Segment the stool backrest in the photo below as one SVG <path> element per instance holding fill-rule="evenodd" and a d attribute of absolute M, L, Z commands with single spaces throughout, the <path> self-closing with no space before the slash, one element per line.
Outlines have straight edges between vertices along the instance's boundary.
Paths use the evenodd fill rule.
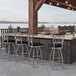
<path fill-rule="evenodd" d="M 54 48 L 56 44 L 62 45 L 60 46 L 63 47 L 64 37 L 64 35 L 53 35 L 53 46 Z"/>
<path fill-rule="evenodd" d="M 4 44 L 4 40 L 7 44 L 8 42 L 9 34 L 8 33 L 6 34 L 2 34 L 2 41 Z"/>
<path fill-rule="evenodd" d="M 17 44 L 21 44 L 22 46 L 23 36 L 20 32 L 20 34 L 16 34 L 15 32 L 15 43 Z"/>
<path fill-rule="evenodd" d="M 33 46 L 33 35 L 28 35 L 30 34 L 27 35 L 28 40 L 28 44 L 29 48 L 31 46 Z"/>
<path fill-rule="evenodd" d="M 6 34 L 2 33 L 4 34 L 1 34 L 2 42 L 2 46 L 3 48 L 5 44 L 8 44 L 8 37 L 9 39 L 8 33 Z"/>

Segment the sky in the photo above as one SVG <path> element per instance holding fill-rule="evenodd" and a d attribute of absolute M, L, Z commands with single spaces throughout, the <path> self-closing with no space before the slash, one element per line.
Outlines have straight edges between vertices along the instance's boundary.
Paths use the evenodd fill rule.
<path fill-rule="evenodd" d="M 19 21 L 24 21 L 22 22 L 27 21 L 28 21 L 28 1 L 30 0 L 0 0 L 0 21 L 16 21 L 14 22 Z M 50 5 L 44 4 L 40 9 L 38 13 L 38 21 L 41 22 L 76 22 L 76 11 L 72 11 L 57 7 Z"/>

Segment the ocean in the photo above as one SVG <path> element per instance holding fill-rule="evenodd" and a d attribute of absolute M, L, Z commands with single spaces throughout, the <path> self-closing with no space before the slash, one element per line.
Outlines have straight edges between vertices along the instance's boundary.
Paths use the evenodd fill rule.
<path fill-rule="evenodd" d="M 8 26 L 12 25 L 13 28 L 18 28 L 16 27 L 24 28 L 28 28 L 28 23 L 1 23 L 0 25 L 0 29 L 4 29 L 9 27 Z M 38 23 L 38 27 L 41 27 L 41 25 L 44 25 L 45 27 L 49 27 L 54 26 L 52 27 L 65 26 L 76 26 L 76 23 Z M 1 32 L 0 30 L 0 34 L 1 36 Z"/>
<path fill-rule="evenodd" d="M 4 23 L 2 24 L 0 24 L 0 29 L 8 28 L 8 26 L 12 25 L 13 28 L 17 28 L 19 26 L 21 28 L 28 28 L 28 23 L 21 23 L 23 24 L 19 23 L 5 23 L 7 24 Z M 55 26 L 53 27 L 64 26 L 76 26 L 76 24 L 74 23 L 64 23 L 66 24 L 62 23 L 40 23 L 39 22 L 38 27 L 41 27 L 41 25 L 45 25 L 43 26 L 48 27 Z"/>

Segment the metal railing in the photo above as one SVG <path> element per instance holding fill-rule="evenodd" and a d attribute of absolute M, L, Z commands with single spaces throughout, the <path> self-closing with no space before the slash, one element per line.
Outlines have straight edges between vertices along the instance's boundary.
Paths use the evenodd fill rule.
<path fill-rule="evenodd" d="M 26 28 L 14 28 L 12 29 L 0 29 L 0 46 L 3 47 L 2 44 L 2 34 L 13 33 L 24 32 L 28 32 L 28 29 Z"/>

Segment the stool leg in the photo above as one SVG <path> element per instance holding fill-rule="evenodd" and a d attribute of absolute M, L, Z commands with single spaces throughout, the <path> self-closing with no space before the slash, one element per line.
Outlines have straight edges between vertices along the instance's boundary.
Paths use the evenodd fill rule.
<path fill-rule="evenodd" d="M 5 58 L 5 54 L 7 54 L 6 51 L 6 45 L 8 48 L 8 45 L 6 43 L 4 44 L 5 52 L 3 52 L 3 60 Z"/>
<path fill-rule="evenodd" d="M 11 52 L 10 54 L 10 44 L 8 44 L 8 61 L 10 57 Z"/>
<path fill-rule="evenodd" d="M 41 64 L 43 59 L 41 48 L 39 47 L 41 58 Z"/>
<path fill-rule="evenodd" d="M 28 55 L 29 65 L 30 63 L 30 57 L 32 49 L 32 47 L 29 51 Z"/>
<path fill-rule="evenodd" d="M 52 61 L 52 66 L 54 70 L 54 61 L 55 49 L 53 50 Z"/>
<path fill-rule="evenodd" d="M 51 67 L 52 56 L 53 50 L 52 48 L 50 55 L 50 65 Z"/>
<path fill-rule="evenodd" d="M 15 50 L 16 60 L 18 55 L 17 53 L 19 48 L 19 44 L 16 51 Z"/>
<path fill-rule="evenodd" d="M 28 59 L 29 57 L 29 49 L 27 45 L 26 46 L 25 44 L 28 55 Z"/>
<path fill-rule="evenodd" d="M 18 45 L 16 52 L 16 57 L 17 55 L 17 53 L 20 46 Z"/>
<path fill-rule="evenodd" d="M 8 46 L 6 43 L 4 46 L 5 50 L 6 50 L 6 46 Z M 4 52 L 6 53 L 6 51 Z"/>
<path fill-rule="evenodd" d="M 5 44 L 4 47 L 5 48 L 7 44 Z"/>
<path fill-rule="evenodd" d="M 10 56 L 10 44 L 8 44 L 8 53 Z"/>
<path fill-rule="evenodd" d="M 63 56 L 61 48 L 60 50 L 61 56 L 62 66 L 63 68 Z"/>
<path fill-rule="evenodd" d="M 35 55 L 35 47 L 33 50 L 33 67 L 34 69 L 34 65 Z"/>
<path fill-rule="evenodd" d="M 60 50 L 58 48 L 58 60 L 60 66 Z"/>
<path fill-rule="evenodd" d="M 14 49 L 14 53 L 16 53 L 15 50 L 16 52 L 15 47 L 14 43 L 13 42 L 12 44 Z"/>
<path fill-rule="evenodd" d="M 22 44 L 22 60 L 24 56 L 24 46 Z"/>
<path fill-rule="evenodd" d="M 38 49 L 36 46 L 36 50 L 37 58 L 37 64 L 38 62 L 38 52 L 39 54 Z"/>

